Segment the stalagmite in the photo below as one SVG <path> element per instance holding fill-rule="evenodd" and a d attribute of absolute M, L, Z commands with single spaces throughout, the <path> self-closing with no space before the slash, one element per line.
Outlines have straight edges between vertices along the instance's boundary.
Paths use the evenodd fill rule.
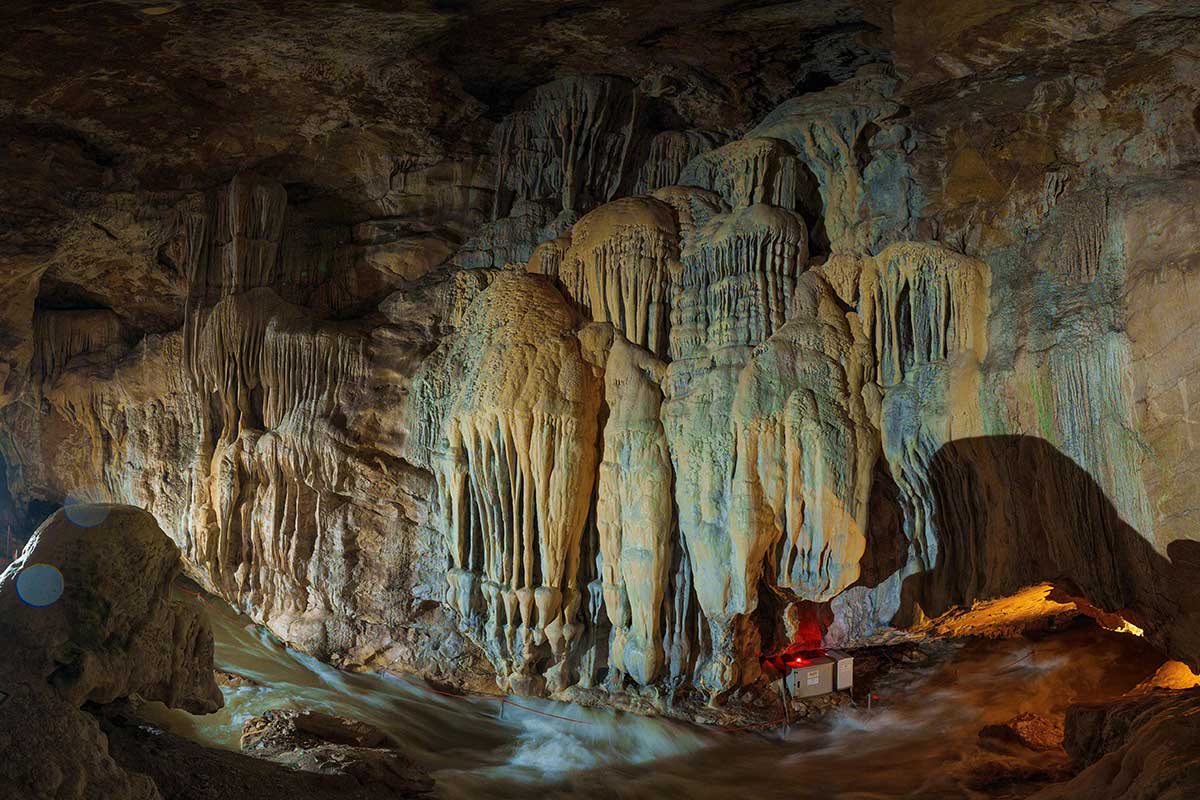
<path fill-rule="evenodd" d="M 755 593 L 765 556 L 774 583 L 807 600 L 826 601 L 856 581 L 865 545 L 871 476 L 878 453 L 878 433 L 870 425 L 862 398 L 863 374 L 869 370 L 870 350 L 864 337 L 856 339 L 849 320 L 820 274 L 812 271 L 801 277 L 794 317 L 758 349 L 741 376 L 733 409 L 736 449 L 730 529 L 735 562 L 745 570 L 733 574 L 731 607 L 743 614 L 753 610 Z"/>
<path fill-rule="evenodd" d="M 674 215 L 670 206 L 648 198 L 622 199 L 602 206 L 584 216 L 572 229 L 571 245 L 562 258 L 556 274 L 566 291 L 596 322 L 610 322 L 626 339 L 660 356 L 666 355 L 669 298 L 668 279 L 678 256 L 677 236 Z"/>
<path fill-rule="evenodd" d="M 427 360 L 415 382 L 410 412 L 420 417 L 409 457 L 433 470 L 438 479 L 438 500 L 451 561 L 446 598 L 499 668 L 505 668 L 512 688 L 526 691 L 540 675 L 538 645 L 547 644 L 555 663 L 563 664 L 583 632 L 579 612 L 583 598 L 578 580 L 580 545 L 596 468 L 596 424 L 602 385 L 582 356 L 573 332 L 577 320 L 568 305 L 544 278 L 505 272 L 477 298 L 457 332 Z"/>
<path fill-rule="evenodd" d="M 791 306 L 796 281 L 807 259 L 807 240 L 804 222 L 792 212 L 757 204 L 710 220 L 688 245 L 672 284 L 671 364 L 665 379 L 667 399 L 662 416 L 676 475 L 675 491 L 681 533 L 686 542 L 698 603 L 709 622 L 712 651 L 709 655 L 702 683 L 713 692 L 725 690 L 744 678 L 737 649 L 745 643 L 744 603 L 733 590 L 734 572 L 744 574 L 745 566 L 736 562 L 730 528 L 730 506 L 735 449 L 732 409 L 740 369 L 749 361 L 752 349 L 782 327 Z"/>
<path fill-rule="evenodd" d="M 875 361 L 866 371 L 871 378 L 863 392 L 869 410 L 877 401 L 882 449 L 899 490 L 909 551 L 905 565 L 883 583 L 871 589 L 857 587 L 833 602 L 846 626 L 853 619 L 857 634 L 894 619 L 901 608 L 900 587 L 909 576 L 934 569 L 939 560 L 940 536 L 929 469 L 940 447 L 951 441 L 984 433 L 980 409 L 981 365 L 988 351 L 987 333 L 990 275 L 985 264 L 941 247 L 915 243 L 897 243 L 873 258 L 860 259 L 856 266 L 859 335 L 871 343 Z M 853 275 L 856 269 L 844 263 L 834 274 Z"/>
<path fill-rule="evenodd" d="M 660 417 L 662 394 L 660 384 L 666 366 L 644 350 L 616 335 L 609 352 L 605 372 L 605 399 L 610 411 L 604 430 L 603 460 L 600 466 L 596 518 L 603 561 L 603 587 L 605 604 L 612 627 L 610 662 L 617 671 L 630 675 L 642 686 L 656 680 L 664 664 L 663 634 L 663 603 L 667 593 L 673 547 L 672 474 L 666 439 Z"/>

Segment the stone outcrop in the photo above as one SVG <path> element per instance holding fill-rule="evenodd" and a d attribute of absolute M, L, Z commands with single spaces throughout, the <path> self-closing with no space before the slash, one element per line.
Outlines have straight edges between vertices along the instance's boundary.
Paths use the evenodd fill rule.
<path fill-rule="evenodd" d="M 1064 746 L 1081 771 L 1071 780 L 1044 790 L 1033 796 L 1039 800 L 1058 800 L 1066 798 L 1162 798 L 1170 800 L 1192 797 L 1200 787 L 1200 772 L 1194 756 L 1200 744 L 1197 709 L 1200 691 L 1191 689 L 1182 691 L 1158 690 L 1106 704 L 1073 706 L 1068 710 Z"/>
<path fill-rule="evenodd" d="M 432 781 L 402 754 L 382 731 L 359 721 L 308 711 L 280 710 L 246 720 L 241 741 L 243 751 L 278 763 L 297 771 L 341 778 L 343 792 L 373 792 L 376 797 L 415 797 L 423 794 L 433 787 Z"/>
<path fill-rule="evenodd" d="M 1082 4 L 925 4 L 788 4 L 766 11 L 669 2 L 653 10 L 622 0 L 604 12 L 552 13 L 534 3 L 404 11 L 354 7 L 335 19 L 294 8 L 290 25 L 261 24 L 272 58 L 262 59 L 227 16 L 203 0 L 137 18 L 162 51 L 143 53 L 103 32 L 85 55 L 53 25 L 22 21 L 9 65 L 37 90 L 13 86 L 9 179 L 0 191 L 0 448 L 14 525 L 65 501 L 113 501 L 145 507 L 181 550 L 188 575 L 294 645 L 340 665 L 416 672 L 457 685 L 568 697 L 574 689 L 668 699 L 691 691 L 718 702 L 762 683 L 761 660 L 803 643 L 847 646 L 1005 597 L 1044 602 L 1047 587 L 1136 626 L 1175 659 L 1200 667 L 1200 590 L 1191 412 L 1197 215 L 1196 9 L 1171 1 L 1110 9 L 1077 23 Z M 213 76 L 161 89 L 174 103 L 155 139 L 118 109 L 162 104 L 141 90 L 160 74 Z M 78 72 L 70 57 L 143 76 L 116 85 Z M 488 43 L 469 33 L 472 23 L 492 26 Z M 79 12 L 107 32 L 101 9 Z"/>
<path fill-rule="evenodd" d="M 146 511 L 116 506 L 76 506 L 71 516 L 61 510 L 39 528 L 20 557 L 0 577 L 0 626 L 6 646 L 0 658 L 3 698 L 0 715 L 5 760 L 0 771 L 0 788 L 6 796 L 26 798 L 159 799 L 158 787 L 146 776 L 122 770 L 108 755 L 105 739 L 95 719 L 79 709 L 85 703 L 106 704 L 133 695 L 197 713 L 214 712 L 224 704 L 212 673 L 213 641 L 208 624 L 194 608 L 169 600 L 170 586 L 182 569 L 178 550 Z M 91 523 L 86 527 L 74 523 L 72 517 Z"/>
<path fill-rule="evenodd" d="M 1034 751 L 1053 751 L 1062 747 L 1064 732 L 1061 722 L 1056 722 L 1026 711 L 1005 722 L 985 726 L 980 731 L 981 738 L 1015 743 Z"/>
<path fill-rule="evenodd" d="M 345 757 L 348 749 L 340 745 L 325 745 L 335 756 L 319 761 L 307 761 L 301 765 L 312 769 L 294 768 L 260 756 L 205 747 L 191 740 L 148 724 L 127 708 L 106 708 L 98 721 L 108 741 L 108 751 L 114 761 L 126 770 L 148 776 L 158 786 L 162 796 L 182 800 L 219 800 L 246 795 L 263 800 L 288 800 L 301 797 L 311 800 L 378 800 L 382 798 L 405 798 L 428 797 L 428 782 L 395 750 L 380 750 L 377 777 L 385 777 L 393 764 L 401 768 L 403 784 L 394 788 L 371 777 L 371 765 Z M 294 755 L 304 762 L 301 752 Z"/>

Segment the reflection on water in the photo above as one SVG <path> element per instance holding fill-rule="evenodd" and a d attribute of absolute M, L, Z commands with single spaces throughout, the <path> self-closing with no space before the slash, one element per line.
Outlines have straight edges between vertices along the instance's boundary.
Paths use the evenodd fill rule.
<path fill-rule="evenodd" d="M 284 647 L 219 602 L 209 600 L 218 666 L 264 683 L 264 687 L 225 688 L 226 708 L 214 715 L 195 717 L 151 704 L 144 715 L 167 728 L 210 745 L 236 749 L 243 722 L 273 707 L 305 707 L 368 721 L 398 738 L 410 756 L 434 775 L 440 797 L 717 798 L 951 798 L 997 796 L 970 791 L 966 780 L 974 768 L 999 756 L 980 747 L 977 732 L 985 724 L 1004 721 L 1020 712 L 1061 713 L 1071 701 L 1119 695 L 1153 672 L 1159 661 L 1139 638 L 1082 627 L 1039 640 L 971 641 L 942 663 L 904 671 L 879 689 L 886 701 L 872 711 L 847 709 L 817 729 L 792 730 L 789 734 L 727 735 L 662 720 L 528 699 L 521 704 L 585 722 L 571 723 L 506 706 L 501 719 L 497 700 L 446 698 L 402 678 L 344 673 Z M 1003 757 L 1035 767 L 1053 757 L 1014 750 Z M 1017 787 L 1008 796 L 1027 794 Z"/>

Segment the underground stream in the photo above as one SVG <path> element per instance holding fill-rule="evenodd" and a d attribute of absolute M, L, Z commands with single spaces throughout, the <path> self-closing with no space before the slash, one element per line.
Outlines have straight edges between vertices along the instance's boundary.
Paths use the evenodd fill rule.
<path fill-rule="evenodd" d="M 502 711 L 495 698 L 444 696 L 416 681 L 394 676 L 343 672 L 286 647 L 219 600 L 194 596 L 191 602 L 204 602 L 215 633 L 217 667 L 252 678 L 260 687 L 224 688 L 226 707 L 215 715 L 193 716 L 152 702 L 141 709 L 146 720 L 206 745 L 236 750 L 244 721 L 273 708 L 305 708 L 367 721 L 399 739 L 408 754 L 435 777 L 437 797 L 710 798 L 893 798 L 1022 797 L 1037 788 L 1037 778 L 1054 770 L 1056 756 L 980 743 L 979 729 L 1025 712 L 1060 716 L 1071 702 L 1119 697 L 1152 674 L 1163 659 L 1137 636 L 1104 630 L 1085 620 L 1052 634 L 1005 640 L 968 640 L 954 644 L 944 656 L 894 671 L 879 683 L 873 708 L 846 707 L 809 726 L 731 734 L 665 720 L 526 698 Z M 1018 762 L 1032 782 L 981 787 L 980 778 L 997 758 Z"/>

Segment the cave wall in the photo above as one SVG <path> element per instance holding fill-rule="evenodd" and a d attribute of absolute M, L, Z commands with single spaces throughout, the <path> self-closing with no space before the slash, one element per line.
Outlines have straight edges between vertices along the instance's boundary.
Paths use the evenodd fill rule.
<path fill-rule="evenodd" d="M 728 53 L 698 33 L 712 76 L 610 39 L 616 54 L 581 55 L 555 75 L 513 73 L 514 92 L 459 64 L 422 61 L 406 89 L 386 70 L 362 85 L 329 66 L 359 123 L 323 127 L 298 111 L 307 93 L 331 90 L 269 61 L 282 83 L 261 109 L 224 108 L 230 120 L 272 114 L 247 146 L 160 163 L 124 153 L 133 135 L 101 117 L 113 164 L 67 137 L 62 158 L 87 159 L 108 176 L 67 195 L 56 172 L 14 171 L 14 184 L 61 204 L 33 216 L 9 196 L 0 278 L 8 299 L 0 315 L 0 448 L 16 502 L 113 501 L 148 508 L 182 551 L 190 575 L 299 647 L 338 663 L 409 671 L 530 694 L 695 688 L 719 697 L 760 677 L 759 657 L 800 640 L 816 603 L 825 644 L 850 645 L 952 608 L 1049 580 L 1131 617 L 1175 657 L 1200 664 L 1189 521 L 1196 507 L 1191 406 L 1199 138 L 1195 9 L 1178 2 L 1081 10 L 1086 5 L 896 4 L 885 11 L 849 5 L 836 25 L 791 19 L 823 66 L 769 46 Z M 407 116 L 390 128 L 363 124 L 382 85 Z M 441 103 L 485 92 L 499 111 L 464 104 L 455 123 Z M 70 118 L 72 109 L 26 102 L 22 115 Z M 23 122 L 13 141 L 36 141 L 52 132 Z M 747 17 L 733 40 L 780 22 Z M 340 22 L 332 27 L 349 54 L 362 46 Z M 302 119 L 303 144 L 287 139 Z"/>

